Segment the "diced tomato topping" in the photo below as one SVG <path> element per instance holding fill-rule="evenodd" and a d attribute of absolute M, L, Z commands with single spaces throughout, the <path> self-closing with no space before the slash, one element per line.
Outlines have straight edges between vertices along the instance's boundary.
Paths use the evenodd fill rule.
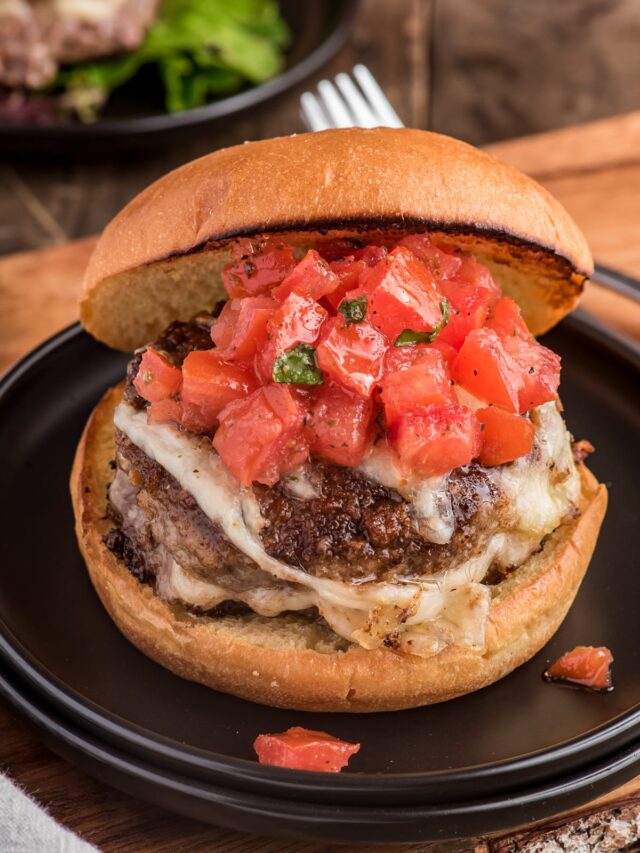
<path fill-rule="evenodd" d="M 292 292 L 311 299 L 318 300 L 336 290 L 340 283 L 340 279 L 325 260 L 314 250 L 310 250 L 303 259 L 273 292 L 275 299 L 283 300 Z"/>
<path fill-rule="evenodd" d="M 346 257 L 331 263 L 330 266 L 333 272 L 338 275 L 340 283 L 337 289 L 325 297 L 327 303 L 336 311 L 340 303 L 349 291 L 354 290 L 360 286 L 360 278 L 367 269 L 374 266 L 385 258 L 388 253 L 385 247 L 369 246 Z"/>
<path fill-rule="evenodd" d="M 386 258 L 364 272 L 361 276 L 361 285 L 369 294 L 368 320 L 393 343 L 404 330 L 431 332 L 443 322 L 442 303 L 444 298 L 432 273 L 405 247 L 397 247 Z"/>
<path fill-rule="evenodd" d="M 577 646 L 573 650 L 562 655 L 544 674 L 546 679 L 565 681 L 577 685 L 604 692 L 613 689 L 610 667 L 614 659 L 608 647 Z"/>
<path fill-rule="evenodd" d="M 306 425 L 312 452 L 339 465 L 354 466 L 361 462 L 369 442 L 374 412 L 373 402 L 334 383 L 327 383 L 312 392 L 309 407 L 309 413 Z"/>
<path fill-rule="evenodd" d="M 545 403 L 557 399 L 557 392 L 560 381 L 561 359 L 557 354 L 533 340 L 526 340 L 518 336 L 503 339 L 503 345 L 515 364 L 520 377 L 521 386 L 518 392 L 518 404 L 520 412 L 525 412 Z"/>
<path fill-rule="evenodd" d="M 441 354 L 438 350 L 424 348 L 420 356 L 413 364 L 402 367 L 398 370 L 383 377 L 381 381 L 381 397 L 384 407 L 387 426 L 391 425 L 402 413 L 415 407 L 432 403 L 441 403 L 446 404 L 455 402 L 452 385 Z"/>
<path fill-rule="evenodd" d="M 482 446 L 479 456 L 480 464 L 487 466 L 493 466 L 502 464 L 512 461 L 528 454 L 532 448 L 535 434 L 535 430 L 531 422 L 520 414 L 514 414 L 495 407 L 476 409 L 476 415 L 482 426 Z"/>
<path fill-rule="evenodd" d="M 459 350 L 470 331 L 482 327 L 486 321 L 490 308 L 501 296 L 500 290 L 487 269 L 470 258 L 464 258 L 459 269 L 454 277 L 441 281 L 441 288 L 450 305 L 450 316 L 448 324 L 440 333 L 439 338 Z"/>
<path fill-rule="evenodd" d="M 224 361 L 215 350 L 190 352 L 185 359 L 182 368 L 183 382 L 181 395 L 183 404 L 183 423 L 186 428 L 196 431 L 206 431 L 214 426 L 222 409 L 232 401 L 247 397 L 257 386 L 257 381 L 252 371 Z"/>
<path fill-rule="evenodd" d="M 487 328 L 494 329 L 501 337 L 511 337 L 518 336 L 527 341 L 533 341 L 534 339 L 522 317 L 521 310 L 517 303 L 513 300 L 507 297 L 502 297 L 491 307 L 486 324 Z"/>
<path fill-rule="evenodd" d="M 266 326 L 266 344 L 258 357 L 258 372 L 265 382 L 272 381 L 274 365 L 276 358 L 301 343 L 313 345 L 318 341 L 323 324 L 328 316 L 327 311 L 314 300 L 292 292 L 286 298 L 279 309 L 269 319 Z"/>
<path fill-rule="evenodd" d="M 148 423 L 153 424 L 159 424 L 168 423 L 181 424 L 183 415 L 182 406 L 178 400 L 171 398 L 168 398 L 151 403 L 146 410 Z"/>
<path fill-rule="evenodd" d="M 367 321 L 347 325 L 344 317 L 340 315 L 327 323 L 327 329 L 317 349 L 317 360 L 319 366 L 331 379 L 365 397 L 369 397 L 372 393 L 375 385 L 381 374 L 382 366 L 382 358 L 387 347 L 386 339 Z"/>
<path fill-rule="evenodd" d="M 347 742 L 322 732 L 313 731 L 300 727 L 293 727 L 285 732 L 278 734 L 263 734 L 258 736 L 253 745 L 257 754 L 259 763 L 292 769 L 313 771 L 338 772 L 347 766 L 350 757 L 359 751 L 361 745 Z"/>
<path fill-rule="evenodd" d="M 481 445 L 480 426 L 473 413 L 463 407 L 454 405 L 432 404 L 427 406 L 420 406 L 399 415 L 389 430 L 390 441 L 398 455 L 403 469 L 408 473 L 414 472 L 420 476 L 429 477 L 443 474 L 469 463 L 478 455 Z"/>
<path fill-rule="evenodd" d="M 163 355 L 151 348 L 147 348 L 143 354 L 138 372 L 134 380 L 134 386 L 139 395 L 151 403 L 160 401 L 178 394 L 182 383 L 182 375 L 180 369 L 172 365 Z"/>
<path fill-rule="evenodd" d="M 231 299 L 263 294 L 282 282 L 296 266 L 296 260 L 290 245 L 274 239 L 268 239 L 262 242 L 249 240 L 238 241 L 232 254 L 233 260 L 223 268 L 222 275 L 223 283 Z M 244 256 L 239 254 L 245 252 Z"/>
<path fill-rule="evenodd" d="M 434 245 L 426 234 L 414 234 L 404 237 L 398 245 L 404 246 L 411 250 L 413 254 L 430 267 L 436 276 L 440 279 L 448 279 L 453 277 L 458 273 L 463 261 L 462 257 L 451 252 L 446 252 Z"/>
<path fill-rule="evenodd" d="M 318 243 L 316 247 L 318 252 L 326 261 L 333 262 L 347 257 L 363 247 L 360 240 L 349 238 L 331 238 Z"/>
<path fill-rule="evenodd" d="M 289 386 L 272 384 L 259 388 L 247 398 L 230 403 L 219 414 L 220 425 L 213 438 L 213 446 L 231 472 L 246 486 L 255 481 L 270 486 L 274 485 L 283 474 L 298 467 L 309 457 L 309 445 L 303 431 L 304 410 L 295 393 Z"/>
<path fill-rule="evenodd" d="M 522 385 L 521 371 L 505 348 L 501 339 L 493 330 L 483 328 L 474 330 L 468 334 L 457 357 L 453 363 L 452 378 L 466 390 L 481 400 L 494 404 L 512 412 L 519 411 L 518 393 Z"/>
<path fill-rule="evenodd" d="M 273 299 L 267 296 L 259 296 L 228 300 L 212 328 L 211 336 L 216 346 L 218 355 L 225 360 L 236 361 L 250 361 L 258 349 L 265 346 L 268 322 L 279 306 Z"/>

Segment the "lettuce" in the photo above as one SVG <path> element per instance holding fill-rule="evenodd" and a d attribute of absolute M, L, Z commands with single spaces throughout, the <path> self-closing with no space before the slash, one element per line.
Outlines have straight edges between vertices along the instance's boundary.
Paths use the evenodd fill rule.
<path fill-rule="evenodd" d="M 290 33 L 280 14 L 276 0 L 164 0 L 159 17 L 149 29 L 141 46 L 133 53 L 76 64 L 60 70 L 51 88 L 63 94 L 63 101 L 86 120 L 94 119 L 98 109 L 106 100 L 111 92 L 129 81 L 144 66 L 155 66 L 165 89 L 165 102 L 168 112 L 177 112 L 200 106 L 212 98 L 232 94 L 247 84 L 260 84 L 279 74 L 284 66 L 284 50 L 289 43 Z"/>

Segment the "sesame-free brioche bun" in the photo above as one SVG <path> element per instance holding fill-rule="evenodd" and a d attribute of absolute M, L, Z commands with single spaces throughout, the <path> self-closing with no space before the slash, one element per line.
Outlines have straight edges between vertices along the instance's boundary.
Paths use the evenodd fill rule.
<path fill-rule="evenodd" d="M 209 154 L 166 175 L 134 198 L 106 228 L 88 265 L 80 303 L 81 320 L 94 337 L 118 349 L 131 350 L 150 341 L 174 319 L 187 320 L 198 311 L 212 307 L 223 294 L 220 271 L 229 258 L 230 242 L 239 236 L 277 233 L 303 249 L 320 236 L 360 236 L 364 231 L 370 240 L 391 240 L 403 233 L 429 230 L 439 242 L 450 243 L 472 252 L 479 262 L 488 266 L 505 293 L 518 301 L 531 331 L 537 335 L 549 329 L 573 309 L 592 268 L 592 258 L 583 236 L 565 209 L 536 182 L 484 152 L 452 138 L 420 130 L 378 128 L 333 130 L 248 143 Z"/>
<path fill-rule="evenodd" d="M 113 474 L 110 464 L 115 455 L 113 412 L 123 393 L 122 386 L 109 390 L 91 415 L 76 453 L 71 482 L 78 540 L 95 589 L 117 626 L 141 651 L 177 675 L 244 698 L 274 706 L 304 710 L 361 712 L 403 709 L 447 700 L 494 683 L 533 656 L 555 632 L 572 603 L 588 565 L 606 508 L 607 492 L 584 466 L 580 466 L 582 484 L 579 515 L 557 529 L 545 542 L 545 547 L 491 589 L 493 597 L 488 619 L 486 648 L 483 654 L 451 646 L 431 658 L 412 657 L 389 649 L 367 650 L 353 646 L 344 650 L 344 642 L 327 627 L 294 613 L 272 618 L 249 615 L 218 617 L 194 616 L 178 605 L 168 604 L 155 594 L 152 587 L 138 581 L 102 541 L 111 523 L 106 517 L 106 491 Z"/>

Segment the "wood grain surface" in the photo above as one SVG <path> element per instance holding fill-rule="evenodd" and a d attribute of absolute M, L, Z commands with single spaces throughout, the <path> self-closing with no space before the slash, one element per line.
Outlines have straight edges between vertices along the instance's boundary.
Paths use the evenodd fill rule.
<path fill-rule="evenodd" d="M 544 32 L 542 6 L 559 8 L 559 4 L 492 0 L 479 5 L 460 0 L 435 3 L 430 0 L 363 0 L 354 39 L 331 64 L 326 74 L 350 67 L 356 59 L 370 64 L 408 125 L 434 127 L 480 141 L 614 111 L 640 101 L 637 45 L 637 18 L 631 11 L 637 0 L 568 0 L 555 20 L 557 40 L 566 39 L 572 21 L 583 55 L 590 44 L 605 81 L 595 82 L 590 69 L 575 61 L 575 49 L 560 60 L 571 83 L 569 100 L 558 98 L 544 110 L 533 111 L 514 90 L 514 79 L 535 82 L 536 70 L 526 66 L 532 42 Z M 33 250 L 0 258 L 0 371 L 46 337 L 76 319 L 76 293 L 96 233 L 132 195 L 164 171 L 211 148 L 252 138 L 301 130 L 296 107 L 301 87 L 290 96 L 224 124 L 209 138 L 196 138 L 178 150 L 94 161 L 6 162 L 0 167 L 0 253 Z M 62 822 L 107 853 L 187 853 L 205 851 L 228 853 L 306 853 L 344 849 L 336 846 L 272 841 L 195 823 L 124 796 L 67 764 L 44 746 L 0 704 L 0 766 Z M 640 278 L 640 112 L 489 146 L 492 151 L 537 178 L 569 208 L 585 231 L 598 261 Z M 640 835 L 640 777 L 576 814 L 498 838 L 376 848 L 386 853 L 427 851 L 493 853 L 635 849 Z M 591 284 L 582 305 L 640 341 L 640 308 Z M 504 25 L 512 28 L 511 60 L 496 56 L 505 46 Z M 616 59 L 604 57 L 606 34 L 620 45 Z M 466 100 L 476 91 L 501 93 L 499 98 Z M 532 29 L 527 31 L 521 10 L 527 8 Z M 539 125 L 539 113 L 549 124 Z"/>

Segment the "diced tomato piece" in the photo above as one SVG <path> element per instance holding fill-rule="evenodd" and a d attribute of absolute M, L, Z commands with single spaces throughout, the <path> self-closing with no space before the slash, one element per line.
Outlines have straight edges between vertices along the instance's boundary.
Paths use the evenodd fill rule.
<path fill-rule="evenodd" d="M 338 261 L 347 257 L 362 248 L 362 243 L 359 239 L 345 238 L 331 238 L 317 244 L 316 248 L 321 257 L 330 262 Z"/>
<path fill-rule="evenodd" d="M 297 264 L 291 246 L 275 239 L 268 239 L 263 241 L 247 240 L 238 241 L 232 253 L 233 260 L 223 268 L 222 275 L 223 283 L 231 299 L 263 294 L 282 282 Z M 243 251 L 247 253 L 243 256 L 238 255 Z"/>
<path fill-rule="evenodd" d="M 309 414 L 306 425 L 311 445 L 311 452 L 340 465 L 355 466 L 361 462 L 369 441 L 374 413 L 373 402 L 334 383 L 326 383 L 313 391 L 309 405 Z"/>
<path fill-rule="evenodd" d="M 446 404 L 455 402 L 451 380 L 445 367 L 441 353 L 437 350 L 425 348 L 420 357 L 413 365 L 402 367 L 398 370 L 383 377 L 381 381 L 381 398 L 384 406 L 386 422 L 389 427 L 404 412 L 419 406 L 434 403 Z"/>
<path fill-rule="evenodd" d="M 481 446 L 480 426 L 473 413 L 464 407 L 454 405 L 432 404 L 427 406 L 419 406 L 398 416 L 389 430 L 390 441 L 398 455 L 402 467 L 406 472 L 425 477 L 441 475 L 469 463 L 478 455 Z"/>
<path fill-rule="evenodd" d="M 454 277 L 441 281 L 441 288 L 450 305 L 450 318 L 448 324 L 439 334 L 439 339 L 459 349 L 469 332 L 483 326 L 486 322 L 490 307 L 500 298 L 501 292 L 488 270 L 469 257 L 463 259 L 460 268 Z"/>
<path fill-rule="evenodd" d="M 273 295 L 276 299 L 283 300 L 292 292 L 311 299 L 318 300 L 336 290 L 340 283 L 340 279 L 325 260 L 314 250 L 310 250 L 278 287 L 274 288 Z"/>
<path fill-rule="evenodd" d="M 607 647 L 577 646 L 571 651 L 561 656 L 544 674 L 546 679 L 564 681 L 598 691 L 606 692 L 613 689 L 610 667 L 614 659 L 612 654 Z"/>
<path fill-rule="evenodd" d="M 427 234 L 414 234 L 405 236 L 398 245 L 404 246 L 411 250 L 416 257 L 429 266 L 436 276 L 440 279 L 448 279 L 453 277 L 458 273 L 463 261 L 462 257 L 451 252 L 446 252 L 434 245 Z"/>
<path fill-rule="evenodd" d="M 525 412 L 545 403 L 557 399 L 557 392 L 560 381 L 561 358 L 557 354 L 533 340 L 526 340 L 519 336 L 503 338 L 504 347 L 517 366 L 520 374 L 521 384 L 518 394 L 519 412 Z"/>
<path fill-rule="evenodd" d="M 448 371 L 451 372 L 452 365 L 458 354 L 457 350 L 452 346 L 444 341 L 440 340 L 439 335 L 433 343 L 426 345 L 429 348 L 438 350 L 441 354 Z"/>
<path fill-rule="evenodd" d="M 475 329 L 468 334 L 452 366 L 452 378 L 465 389 L 479 399 L 497 405 L 511 412 L 519 412 L 518 392 L 522 387 L 521 370 L 504 347 L 502 339 L 492 329 Z"/>
<path fill-rule="evenodd" d="M 217 353 L 221 358 L 231 361 L 250 361 L 258 349 L 264 346 L 267 333 L 267 323 L 279 306 L 273 299 L 267 296 L 259 296 L 228 300 L 212 327 L 211 336 L 217 348 Z"/>
<path fill-rule="evenodd" d="M 442 303 L 444 298 L 432 273 L 406 248 L 400 247 L 393 250 L 386 259 L 365 271 L 361 277 L 361 285 L 369 294 L 369 321 L 393 343 L 404 330 L 431 332 L 442 322 Z"/>
<path fill-rule="evenodd" d="M 273 370 L 276 358 L 301 343 L 313 345 L 318 341 L 323 324 L 329 313 L 314 300 L 292 292 L 287 297 L 278 310 L 269 318 L 266 328 L 267 343 L 257 359 L 258 371 L 264 382 L 272 382 Z"/>
<path fill-rule="evenodd" d="M 361 745 L 347 742 L 322 732 L 313 731 L 300 727 L 293 727 L 285 732 L 278 734 L 263 734 L 258 736 L 253 745 L 257 754 L 259 763 L 292 769 L 313 771 L 338 772 L 347 766 L 350 757 L 359 751 Z"/>
<path fill-rule="evenodd" d="M 367 269 L 382 261 L 388 253 L 385 247 L 369 246 L 357 252 L 330 264 L 331 270 L 339 276 L 340 283 L 337 289 L 325 297 L 326 301 L 334 311 L 337 311 L 339 304 L 349 291 L 354 290 L 360 286 L 360 277 Z"/>
<path fill-rule="evenodd" d="M 134 380 L 134 386 L 139 395 L 151 403 L 160 401 L 178 394 L 182 383 L 182 375 L 180 369 L 172 365 L 163 355 L 151 348 L 147 348 L 143 354 L 138 372 Z"/>
<path fill-rule="evenodd" d="M 503 464 L 527 455 L 531 450 L 534 441 L 535 431 L 532 423 L 526 418 L 519 414 L 514 414 L 495 407 L 479 408 L 475 413 L 482 426 L 482 448 L 478 459 L 482 465 L 491 466 Z"/>
<path fill-rule="evenodd" d="M 309 444 L 303 432 L 304 410 L 293 391 L 287 386 L 274 384 L 261 387 L 247 398 L 230 403 L 219 414 L 220 424 L 213 439 L 213 446 L 229 470 L 246 486 L 256 481 L 272 487 L 283 474 L 296 468 L 309 457 Z"/>
<path fill-rule="evenodd" d="M 434 350 L 439 351 L 447 370 L 450 371 L 453 361 L 457 356 L 457 351 L 450 345 L 436 339 L 432 344 L 418 344 L 414 346 L 390 347 L 385 354 L 383 364 L 383 376 L 398 370 L 403 370 L 421 360 L 424 354 Z"/>
<path fill-rule="evenodd" d="M 220 411 L 231 401 L 247 397 L 257 386 L 257 381 L 252 371 L 224 361 L 215 350 L 189 352 L 182 366 L 183 382 L 181 395 L 183 403 L 183 426 L 194 431 L 206 431 L 216 424 Z"/>
<path fill-rule="evenodd" d="M 520 307 L 515 301 L 507 297 L 502 297 L 491 307 L 488 318 L 486 322 L 486 326 L 494 330 L 502 337 L 512 337 L 516 336 L 520 337 L 524 340 L 530 341 L 534 340 L 522 316 Z"/>
<path fill-rule="evenodd" d="M 383 356 L 387 347 L 385 337 L 366 321 L 346 325 L 345 318 L 340 315 L 327 323 L 327 329 L 317 349 L 318 366 L 335 381 L 365 397 L 369 397 L 372 393 L 375 385 L 381 374 Z"/>
<path fill-rule="evenodd" d="M 148 424 L 163 424 L 168 423 L 181 424 L 183 414 L 181 402 L 171 397 L 151 403 L 146 410 Z"/>

